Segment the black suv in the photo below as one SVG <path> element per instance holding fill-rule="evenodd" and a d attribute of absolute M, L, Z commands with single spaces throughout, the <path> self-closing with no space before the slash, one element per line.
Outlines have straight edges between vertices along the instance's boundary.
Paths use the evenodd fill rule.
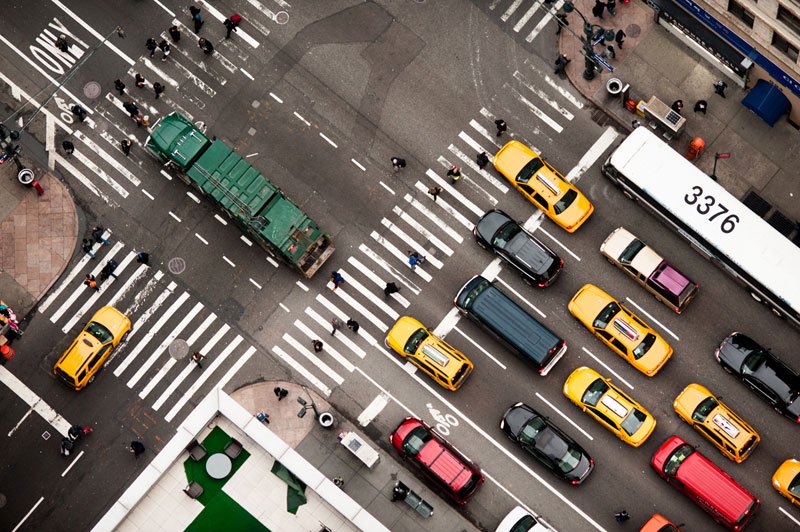
<path fill-rule="evenodd" d="M 546 287 L 553 283 L 562 269 L 564 262 L 544 244 L 527 232 L 515 221 L 501 210 L 495 209 L 487 212 L 474 226 L 473 233 L 478 244 L 485 249 L 490 249 L 516 268 L 523 275 L 523 279 L 528 283 L 540 287 Z"/>
<path fill-rule="evenodd" d="M 551 470 L 555 475 L 575 485 L 581 484 L 588 476 L 594 466 L 593 459 L 573 440 L 543 416 L 524 403 L 520 402 L 510 407 L 503 416 L 500 423 L 500 427 L 510 439 L 518 444 Z"/>
<path fill-rule="evenodd" d="M 724 370 L 739 377 L 747 386 L 757 393 L 773 407 L 776 411 L 800 424 L 800 376 L 769 351 L 744 334 L 735 332 L 724 339 L 714 354 Z"/>

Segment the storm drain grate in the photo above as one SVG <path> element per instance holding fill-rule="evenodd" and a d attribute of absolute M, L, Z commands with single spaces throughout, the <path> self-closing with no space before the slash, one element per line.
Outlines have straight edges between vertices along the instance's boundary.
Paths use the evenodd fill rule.
<path fill-rule="evenodd" d="M 176 275 L 184 272 L 186 268 L 186 263 L 184 259 L 180 258 L 171 258 L 168 263 L 168 268 L 171 273 Z"/>
<path fill-rule="evenodd" d="M 743 201 L 744 205 L 761 217 L 764 217 L 771 208 L 771 204 L 765 200 L 755 192 L 751 190 Z"/>
<path fill-rule="evenodd" d="M 776 211 L 768 218 L 768 223 L 782 234 L 788 237 L 794 230 L 797 224 L 789 219 L 780 212 Z"/>

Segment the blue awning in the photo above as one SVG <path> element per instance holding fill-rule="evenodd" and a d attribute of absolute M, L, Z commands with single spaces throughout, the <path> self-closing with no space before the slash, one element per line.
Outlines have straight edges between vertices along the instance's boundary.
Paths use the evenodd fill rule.
<path fill-rule="evenodd" d="M 775 85 L 763 79 L 759 79 L 755 87 L 752 88 L 747 96 L 742 100 L 742 104 L 760 117 L 772 127 L 782 115 L 788 112 L 791 107 L 789 100 Z"/>

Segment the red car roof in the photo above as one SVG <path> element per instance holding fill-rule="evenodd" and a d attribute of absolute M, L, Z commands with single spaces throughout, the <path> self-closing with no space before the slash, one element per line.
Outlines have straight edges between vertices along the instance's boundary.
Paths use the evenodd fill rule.
<path fill-rule="evenodd" d="M 452 490 L 456 492 L 465 486 L 470 479 L 473 473 L 470 467 L 466 464 L 456 455 L 446 447 L 442 445 L 437 441 L 432 439 L 425 446 L 417 456 L 417 460 L 424 465 L 441 480 L 446 484 L 450 486 Z"/>

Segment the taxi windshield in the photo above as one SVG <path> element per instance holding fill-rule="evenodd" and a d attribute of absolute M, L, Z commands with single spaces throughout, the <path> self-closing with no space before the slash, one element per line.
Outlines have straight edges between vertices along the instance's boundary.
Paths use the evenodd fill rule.
<path fill-rule="evenodd" d="M 632 436 L 643 424 L 647 418 L 646 414 L 634 408 L 630 412 L 620 424 L 627 434 Z"/>
<path fill-rule="evenodd" d="M 609 387 L 602 379 L 596 379 L 585 391 L 582 398 L 582 402 L 591 406 L 596 406 L 601 397 L 608 391 Z"/>
<path fill-rule="evenodd" d="M 411 335 L 406 343 L 404 347 L 404 352 L 408 354 L 414 354 L 418 351 L 419 346 L 423 341 L 429 337 L 429 334 L 425 328 L 420 328 Z"/>
<path fill-rule="evenodd" d="M 707 417 L 718 405 L 717 400 L 713 397 L 708 397 L 701 402 L 695 409 L 692 415 L 692 419 L 696 421 L 703 422 Z"/>
<path fill-rule="evenodd" d="M 92 335 L 99 340 L 103 344 L 111 341 L 113 337 L 112 333 L 104 326 L 99 323 L 95 322 L 91 322 L 87 325 L 86 330 L 87 332 Z"/>
<path fill-rule="evenodd" d="M 516 182 L 526 184 L 534 174 L 544 166 L 543 162 L 540 158 L 536 157 L 527 163 L 520 171 L 516 177 Z"/>
<path fill-rule="evenodd" d="M 648 333 L 642 341 L 633 351 L 634 358 L 637 360 L 644 356 L 648 350 L 652 347 L 657 337 L 652 333 Z"/>
<path fill-rule="evenodd" d="M 612 301 L 601 311 L 593 322 L 594 328 L 605 329 L 609 322 L 616 314 L 620 312 L 620 307 L 618 303 L 614 301 Z"/>
<path fill-rule="evenodd" d="M 577 192 L 573 189 L 568 189 L 561 199 L 554 204 L 554 208 L 555 214 L 560 214 L 570 207 L 578 196 Z"/>

